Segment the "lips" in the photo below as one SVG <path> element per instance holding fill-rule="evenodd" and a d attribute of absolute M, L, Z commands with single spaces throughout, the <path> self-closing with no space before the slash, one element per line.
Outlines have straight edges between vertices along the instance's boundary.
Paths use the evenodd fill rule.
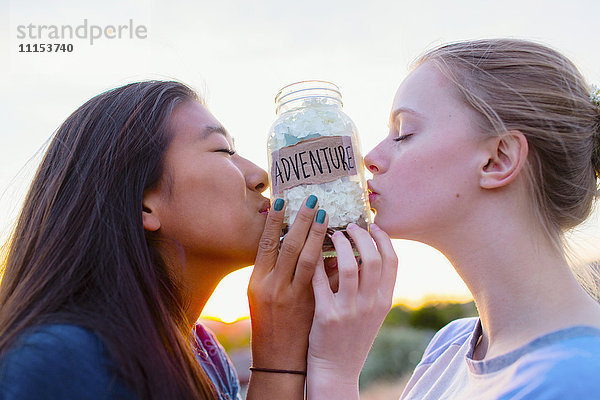
<path fill-rule="evenodd" d="M 368 188 L 369 200 L 371 202 L 375 201 L 379 196 L 379 193 L 375 190 L 374 189 L 372 185 L 372 181 L 370 179 L 367 183 Z"/>
<path fill-rule="evenodd" d="M 259 210 L 259 213 L 267 215 L 270 209 L 270 202 L 267 200 Z"/>

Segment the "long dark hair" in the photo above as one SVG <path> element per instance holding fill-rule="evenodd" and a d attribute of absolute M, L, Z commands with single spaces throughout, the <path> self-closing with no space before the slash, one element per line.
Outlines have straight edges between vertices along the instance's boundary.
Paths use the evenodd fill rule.
<path fill-rule="evenodd" d="M 94 97 L 69 116 L 57 131 L 37 172 L 23 206 L 8 248 L 4 273 L 0 287 L 0 356 L 14 343 L 17 336 L 34 325 L 57 322 L 74 323 L 94 331 L 103 341 L 111 358 L 118 366 L 120 377 L 142 398 L 215 399 L 214 387 L 192 353 L 190 321 L 185 318 L 182 294 L 172 269 L 167 267 L 153 243 L 155 239 L 145 233 L 142 223 L 143 192 L 159 182 L 162 174 L 162 158 L 172 136 L 169 130 L 169 118 L 178 103 L 199 99 L 194 91 L 179 82 L 148 81 L 125 85 Z"/>

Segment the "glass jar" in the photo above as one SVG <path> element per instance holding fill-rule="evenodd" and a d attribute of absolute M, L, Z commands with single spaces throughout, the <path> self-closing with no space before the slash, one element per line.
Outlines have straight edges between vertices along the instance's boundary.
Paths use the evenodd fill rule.
<path fill-rule="evenodd" d="M 338 86 L 329 82 L 312 80 L 294 83 L 282 88 L 275 97 L 277 118 L 271 128 L 268 140 L 269 174 L 272 202 L 277 198 L 283 198 L 287 205 L 285 215 L 283 235 L 293 222 L 297 213 L 306 197 L 312 194 L 318 197 L 319 207 L 325 210 L 329 217 L 328 233 L 323 246 L 323 257 L 332 257 L 337 256 L 330 237 L 337 230 L 345 231 L 348 224 L 353 222 L 367 230 L 370 223 L 370 210 L 368 202 L 368 193 L 364 175 L 364 163 L 360 151 L 356 128 L 353 122 L 342 110 L 342 97 Z"/>

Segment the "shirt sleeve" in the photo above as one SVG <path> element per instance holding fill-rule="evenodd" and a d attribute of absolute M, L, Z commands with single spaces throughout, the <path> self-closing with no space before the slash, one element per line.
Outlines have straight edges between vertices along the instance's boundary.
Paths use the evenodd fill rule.
<path fill-rule="evenodd" d="M 23 336 L 0 360 L 0 398 L 7 400 L 60 399 L 77 399 L 90 400 L 112 398 L 132 398 L 117 382 L 116 377 L 109 375 L 103 346 L 100 340 L 91 332 L 79 327 L 70 325 L 50 325 Z"/>

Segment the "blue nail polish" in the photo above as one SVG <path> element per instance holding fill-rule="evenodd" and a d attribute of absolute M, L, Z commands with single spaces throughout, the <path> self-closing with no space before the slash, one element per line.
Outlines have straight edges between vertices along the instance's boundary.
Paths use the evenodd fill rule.
<path fill-rule="evenodd" d="M 311 209 L 315 209 L 314 208 L 316 205 L 317 201 L 317 197 L 313 195 L 310 195 L 307 200 L 306 202 L 306 206 Z"/>
<path fill-rule="evenodd" d="M 316 217 L 316 222 L 320 224 L 324 223 L 325 218 L 326 214 L 325 210 L 321 209 L 319 210 L 318 211 Z"/>
<path fill-rule="evenodd" d="M 284 204 L 284 200 L 280 198 L 278 198 L 275 202 L 273 206 L 273 209 L 276 211 L 281 211 L 283 208 Z"/>

